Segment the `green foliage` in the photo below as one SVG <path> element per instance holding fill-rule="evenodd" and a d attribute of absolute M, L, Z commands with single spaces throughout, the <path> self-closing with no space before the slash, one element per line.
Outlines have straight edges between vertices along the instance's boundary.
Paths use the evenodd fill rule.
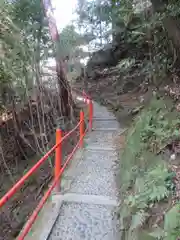
<path fill-rule="evenodd" d="M 126 59 L 121 60 L 117 66 L 115 67 L 118 68 L 121 73 L 123 73 L 128 74 L 129 70 L 133 67 L 134 67 L 135 63 L 135 59 L 130 58 L 126 58 Z"/>
<path fill-rule="evenodd" d="M 48 32 L 47 23 L 45 22 L 44 13 L 41 5 L 41 1 L 32 1 L 16 0 L 11 3 L 0 1 L 0 45 L 0 68 L 1 98 L 4 99 L 3 104 L 7 103 L 4 97 L 6 94 L 8 99 L 9 97 L 11 104 L 14 97 L 18 96 L 23 103 L 26 101 L 28 91 L 33 88 L 36 81 L 35 80 L 39 71 L 40 61 L 43 59 L 47 59 L 49 53 L 52 49 L 52 44 L 50 40 Z"/>
<path fill-rule="evenodd" d="M 160 84 L 167 76 L 167 74 L 173 71 L 174 64 L 175 60 L 175 56 L 171 41 L 170 41 L 166 31 L 164 29 L 164 19 L 172 13 L 177 17 L 179 9 L 179 3 L 171 2 L 163 12 L 158 12 L 150 16 L 146 14 L 146 11 L 142 11 L 141 13 L 135 13 L 133 9 L 137 7 L 136 5 L 143 3 L 135 3 L 133 8 L 132 1 L 122 1 L 120 6 L 117 7 L 118 24 L 120 24 L 121 32 L 120 29 L 116 29 L 117 34 L 119 30 L 121 34 L 121 39 L 124 39 L 125 42 L 131 44 L 136 44 L 136 47 L 140 49 L 144 48 L 144 58 L 139 65 L 139 59 L 136 58 L 134 66 L 138 67 L 138 73 L 144 77 L 145 75 L 145 80 L 156 85 Z"/>
<path fill-rule="evenodd" d="M 143 224 L 144 224 L 146 220 L 149 215 L 150 214 L 146 213 L 143 209 L 140 209 L 140 211 L 136 212 L 136 214 L 132 216 L 131 226 L 130 227 L 131 231 L 133 231 L 133 230 L 138 228 L 139 227 L 143 226 Z"/>
<path fill-rule="evenodd" d="M 134 14 L 133 9 L 132 1 L 123 1 L 125 0 L 121 1 L 120 5 L 117 5 L 115 6 L 117 15 L 118 15 L 118 22 L 123 22 L 125 27 L 127 27 L 131 21 Z"/>
<path fill-rule="evenodd" d="M 162 160 L 160 156 L 156 155 L 163 148 L 173 139 L 177 139 L 178 135 L 177 132 L 180 122 L 177 113 L 173 110 L 171 101 L 158 100 L 154 98 L 148 107 L 141 112 L 140 116 L 138 116 L 133 126 L 130 130 L 127 136 L 126 147 L 121 157 L 120 168 L 121 196 L 122 200 L 119 212 L 120 217 L 123 227 L 128 230 L 125 234 L 125 239 L 129 240 L 134 239 L 143 239 L 141 230 L 145 225 L 147 230 L 142 233 L 148 236 L 153 238 L 151 239 L 177 239 L 173 237 L 178 236 L 179 232 L 180 221 L 179 210 L 179 204 L 178 204 L 165 214 L 164 227 L 160 226 L 148 226 L 149 218 L 153 217 L 151 210 L 159 203 L 164 202 L 168 202 L 173 193 L 175 187 L 173 181 L 174 173 L 168 169 L 168 165 Z M 149 229 L 151 229 L 151 233 L 149 233 Z"/>
<path fill-rule="evenodd" d="M 153 229 L 153 232 L 149 233 L 149 236 L 153 237 L 153 239 L 162 240 L 164 238 L 165 238 L 166 235 L 164 230 L 162 228 L 158 227 L 157 227 Z"/>
<path fill-rule="evenodd" d="M 21 85 L 21 89 L 25 85 L 26 81 L 25 77 L 24 72 L 28 72 L 27 68 L 29 64 L 31 53 L 29 46 L 24 42 L 25 38 L 21 32 L 17 25 L 14 24 L 11 16 L 10 15 L 12 11 L 12 6 L 7 4 L 3 2 L 0 2 L 1 6 L 0 7 L 1 11 L 0 18 L 0 25 L 1 31 L 0 40 L 1 52 L 0 56 L 1 66 L 0 72 L 1 70 L 1 90 L 3 91 L 4 87 L 15 90 L 16 92 L 16 87 Z M 31 75 L 29 72 L 29 77 Z"/>
<path fill-rule="evenodd" d="M 149 236 L 152 236 L 154 240 L 155 239 L 173 240 L 177 240 L 180 235 L 180 203 L 177 203 L 168 210 L 170 211 L 167 211 L 164 217 L 164 227 L 162 228 L 156 226 L 155 228 L 154 226 L 153 232 L 149 233 Z"/>
<path fill-rule="evenodd" d="M 179 138 L 179 129 L 180 123 L 179 116 L 175 109 L 173 109 L 173 105 L 172 102 L 167 100 L 166 102 L 161 99 L 157 100 L 153 99 L 149 108 L 144 110 L 139 118 L 137 119 L 136 126 L 140 128 L 143 126 L 143 128 L 140 133 L 140 139 L 143 144 L 143 148 L 152 152 L 153 152 L 157 153 L 161 151 L 167 143 L 177 139 Z M 142 120 L 143 118 L 143 122 L 142 124 Z"/>
<path fill-rule="evenodd" d="M 177 240 L 180 235 L 180 203 L 178 203 L 174 205 L 165 215 L 164 225 L 164 229 L 166 233 L 166 240 Z"/>
<path fill-rule="evenodd" d="M 176 0 L 172 1 L 171 0 L 171 4 L 170 2 L 166 7 L 166 16 L 169 15 L 167 16 L 178 17 L 180 16 L 180 2 L 178 1 L 174 1 Z"/>
<path fill-rule="evenodd" d="M 105 44 L 109 42 L 111 38 L 112 30 L 111 24 L 112 24 L 115 15 L 113 12 L 112 2 L 108 0 L 97 1 L 83 0 L 78 0 L 78 5 L 77 10 L 78 20 L 77 20 L 79 28 L 83 30 L 87 35 L 91 36 L 90 45 L 100 46 L 101 47 Z"/>
<path fill-rule="evenodd" d="M 83 51 L 81 52 L 78 48 L 80 45 L 84 45 L 85 43 L 85 41 L 83 37 L 76 31 L 74 26 L 72 25 L 67 25 L 62 31 L 60 35 L 60 41 L 59 45 L 60 49 L 60 53 L 62 57 L 71 56 L 76 57 L 83 53 Z M 79 50 L 79 52 L 77 51 Z"/>
<path fill-rule="evenodd" d="M 36 53 L 36 58 L 43 58 L 49 56 L 51 51 L 53 47 L 51 39 L 49 35 L 48 23 L 46 20 L 41 0 L 34 0 L 30 1 L 26 0 L 16 0 L 13 2 L 12 17 L 13 21 L 26 36 L 26 42 L 30 43 L 31 45 L 34 49 Z"/>

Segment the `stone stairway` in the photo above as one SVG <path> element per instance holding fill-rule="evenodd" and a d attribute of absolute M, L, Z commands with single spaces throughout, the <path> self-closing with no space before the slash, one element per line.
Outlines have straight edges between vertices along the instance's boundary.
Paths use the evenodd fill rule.
<path fill-rule="evenodd" d="M 57 194 L 53 195 L 56 203 L 61 202 L 59 213 L 54 222 L 50 232 L 47 238 L 49 240 L 119 240 L 120 238 L 118 223 L 114 215 L 114 211 L 118 203 L 117 197 L 118 193 L 115 181 L 115 170 L 118 158 L 113 141 L 114 141 L 115 136 L 121 132 L 120 126 L 112 114 L 108 112 L 106 108 L 94 103 L 94 114 L 93 131 L 86 136 L 84 143 L 84 148 L 81 152 L 80 156 L 77 161 L 75 161 L 65 173 L 63 178 L 61 195 Z"/>

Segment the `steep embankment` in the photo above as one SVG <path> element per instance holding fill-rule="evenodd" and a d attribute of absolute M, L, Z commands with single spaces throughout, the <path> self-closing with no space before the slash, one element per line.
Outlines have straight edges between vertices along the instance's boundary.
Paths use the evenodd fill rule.
<path fill-rule="evenodd" d="M 119 62 L 117 60 L 115 66 L 107 66 L 112 65 L 111 58 L 108 60 L 110 61 L 105 68 L 104 63 L 99 62 L 98 65 L 92 64 L 100 54 L 101 56 L 102 51 L 95 53 L 87 66 L 87 75 L 85 80 L 80 77 L 76 79 L 75 86 L 79 89 L 84 88 L 94 100 L 107 107 L 114 112 L 121 124 L 130 120 L 134 114 L 134 109 L 138 111 L 138 107 L 141 107 L 142 100 L 148 101 L 152 94 L 151 87 L 148 91 L 144 82 L 144 75 L 139 75 L 139 69 L 136 65 L 135 62 L 128 58 L 126 58 Z"/>
<path fill-rule="evenodd" d="M 119 213 L 124 233 L 124 239 L 168 239 L 177 240 L 180 235 L 180 215 L 179 211 L 180 207 L 179 203 L 180 195 L 180 159 L 178 155 L 179 149 L 179 128 L 180 126 L 179 115 L 171 99 L 165 98 L 158 98 L 154 97 L 151 101 L 135 120 L 125 137 L 124 149 L 120 156 L 120 168 L 119 179 L 121 202 Z"/>
<path fill-rule="evenodd" d="M 123 240 L 142 239 L 153 239 L 177 240 L 180 236 L 180 207 L 179 203 L 180 197 L 180 164 L 179 155 L 180 137 L 179 130 L 180 126 L 179 115 L 180 106 L 179 101 L 180 91 L 177 82 L 178 79 L 171 84 L 166 79 L 163 83 L 157 85 L 152 82 L 147 84 L 145 79 L 151 73 L 142 71 L 143 62 L 138 59 L 134 55 L 134 59 L 126 57 L 119 59 L 119 63 L 115 66 L 97 64 L 96 67 L 91 68 L 92 73 L 89 74 L 86 80 L 86 88 L 91 96 L 97 101 L 113 110 L 121 123 L 129 123 L 129 129 L 124 136 L 121 136 L 117 141 L 120 160 L 119 175 L 117 179 L 120 191 L 121 204 L 119 211 L 119 216 L 123 233 Z M 75 83 L 79 86 L 83 83 L 80 80 Z M 132 120 L 137 113 L 136 118 Z M 175 80 L 174 76 L 171 77 Z"/>

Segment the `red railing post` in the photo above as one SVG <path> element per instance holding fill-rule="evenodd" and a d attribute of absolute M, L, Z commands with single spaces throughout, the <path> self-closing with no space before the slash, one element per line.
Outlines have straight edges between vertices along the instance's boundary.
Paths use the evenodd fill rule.
<path fill-rule="evenodd" d="M 83 143 L 84 131 L 84 113 L 81 109 L 80 114 L 80 147 L 83 147 Z"/>
<path fill-rule="evenodd" d="M 92 130 L 93 114 L 93 105 L 92 100 L 89 100 L 89 130 Z"/>
<path fill-rule="evenodd" d="M 55 179 L 55 181 L 58 177 L 61 169 L 62 157 L 62 133 L 61 129 L 57 129 L 56 132 L 56 144 L 58 144 L 60 145 L 56 148 L 55 153 L 55 167 L 54 171 L 56 172 L 54 172 L 55 176 L 54 175 Z M 59 191 L 60 189 L 60 182 L 61 182 L 59 178 L 59 182 L 56 187 L 56 191 Z"/>

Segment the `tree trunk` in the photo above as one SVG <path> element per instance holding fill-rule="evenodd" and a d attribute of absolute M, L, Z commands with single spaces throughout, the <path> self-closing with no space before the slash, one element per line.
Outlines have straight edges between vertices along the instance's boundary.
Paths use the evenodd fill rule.
<path fill-rule="evenodd" d="M 40 70 L 40 54 L 41 50 L 40 45 L 42 34 L 42 24 L 40 21 L 40 29 L 39 27 L 37 35 L 34 39 L 34 42 L 36 42 L 35 51 L 35 62 L 36 82 L 39 92 L 41 92 L 42 88 L 42 84 Z"/>
<path fill-rule="evenodd" d="M 58 84 L 59 92 L 61 100 L 61 109 L 63 116 L 70 117 L 71 115 L 71 108 L 73 103 L 71 94 L 70 87 L 67 80 L 64 67 L 63 61 L 57 57 L 56 60 L 56 68 Z"/>
<path fill-rule="evenodd" d="M 169 17 L 167 16 L 163 21 L 164 26 L 167 32 L 169 39 L 171 39 L 174 45 L 174 46 L 180 54 L 179 48 L 180 50 L 180 19 L 178 19 L 174 17 Z M 165 9 L 168 2 L 167 0 L 151 0 L 152 6 L 153 6 L 153 10 L 157 12 L 163 12 Z"/>
<path fill-rule="evenodd" d="M 172 41 L 176 49 L 179 51 L 180 47 L 180 20 L 178 19 L 176 19 L 172 17 L 169 17 L 164 20 L 164 26 L 167 31 L 168 36 Z"/>
<path fill-rule="evenodd" d="M 43 0 L 43 4 L 49 24 L 49 28 L 51 36 L 56 48 L 56 69 L 58 82 L 59 92 L 61 100 L 61 108 L 63 116 L 70 118 L 71 116 L 71 109 L 73 101 L 72 102 L 72 97 L 69 84 L 67 80 L 66 73 L 63 64 L 62 60 L 60 58 L 60 52 L 59 54 L 60 49 L 59 45 L 60 41 L 58 40 L 60 40 L 56 24 L 56 22 L 53 16 L 53 10 L 51 2 L 51 0 Z"/>

